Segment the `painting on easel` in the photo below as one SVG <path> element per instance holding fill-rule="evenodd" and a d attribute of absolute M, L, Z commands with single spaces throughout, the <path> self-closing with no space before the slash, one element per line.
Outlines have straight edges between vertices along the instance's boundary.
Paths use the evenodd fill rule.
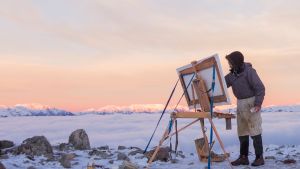
<path fill-rule="evenodd" d="M 197 94 L 193 94 L 193 85 L 189 85 L 189 83 L 195 79 L 196 79 L 195 73 L 194 73 L 196 70 L 198 76 L 202 78 L 205 84 L 209 98 L 210 97 L 212 96 L 212 92 L 209 90 L 212 82 L 213 70 L 214 66 L 215 67 L 216 73 L 215 85 L 214 98 L 214 105 L 218 106 L 221 105 L 225 105 L 230 104 L 230 98 L 228 94 L 227 88 L 222 69 L 219 56 L 216 53 L 215 55 L 202 59 L 198 61 L 193 64 L 189 64 L 179 68 L 177 70 L 182 86 L 185 91 L 185 95 L 188 105 L 190 109 L 197 108 L 201 108 Z"/>

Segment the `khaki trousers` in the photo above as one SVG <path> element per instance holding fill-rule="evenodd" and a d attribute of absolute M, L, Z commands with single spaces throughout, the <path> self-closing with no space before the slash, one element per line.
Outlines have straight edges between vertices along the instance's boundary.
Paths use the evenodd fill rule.
<path fill-rule="evenodd" d="M 251 98 L 237 100 L 237 126 L 238 136 L 248 136 L 248 135 L 252 136 L 256 136 L 262 134 L 262 123 L 261 112 L 253 113 L 249 110 L 253 107 L 254 107 L 255 97 L 251 97 Z"/>

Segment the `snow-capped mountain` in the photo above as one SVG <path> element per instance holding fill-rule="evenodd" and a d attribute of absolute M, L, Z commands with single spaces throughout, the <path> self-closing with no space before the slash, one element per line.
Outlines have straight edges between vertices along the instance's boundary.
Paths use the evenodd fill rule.
<path fill-rule="evenodd" d="M 17 104 L 17 105 L 9 107 L 10 106 L 0 106 L 0 117 L 20 116 L 70 116 L 74 115 L 74 114 L 68 111 L 63 110 L 52 107 L 47 106 L 38 104 Z"/>
<path fill-rule="evenodd" d="M 128 106 L 116 106 L 112 105 L 103 107 L 98 109 L 88 109 L 84 111 L 78 112 L 72 112 L 43 105 L 37 104 L 19 104 L 14 106 L 8 107 L 10 106 L 0 106 L 0 117 L 21 116 L 62 116 L 85 115 L 92 114 L 101 115 L 114 114 L 118 113 L 121 114 L 144 113 L 161 113 L 164 108 L 164 104 L 136 104 Z M 300 104 L 295 105 L 279 106 L 268 106 L 263 108 L 262 111 L 263 113 L 270 112 L 300 112 Z M 220 111 L 226 113 L 236 113 L 236 106 L 232 105 L 228 107 L 217 107 L 215 111 Z M 188 111 L 188 108 L 184 106 L 178 106 L 176 111 Z M 174 110 L 174 106 L 170 106 L 165 112 L 171 112 Z"/>
<path fill-rule="evenodd" d="M 134 105 L 126 106 L 119 106 L 111 105 L 107 106 L 97 109 L 90 109 L 83 111 L 79 113 L 80 115 L 91 114 L 97 114 L 101 115 L 119 113 L 123 114 L 142 113 L 161 113 L 163 110 L 165 105 L 161 104 L 132 104 Z M 186 111 L 188 110 L 187 107 L 183 106 L 178 106 L 176 110 L 179 111 Z M 167 112 L 171 112 L 174 110 L 174 106 L 170 106 L 166 111 Z"/>

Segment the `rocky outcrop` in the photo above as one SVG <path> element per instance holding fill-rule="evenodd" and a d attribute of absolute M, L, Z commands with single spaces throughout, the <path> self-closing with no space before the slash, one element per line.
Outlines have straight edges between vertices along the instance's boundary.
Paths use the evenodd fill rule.
<path fill-rule="evenodd" d="M 7 140 L 1 140 L 0 143 L 0 149 L 4 149 L 13 147 L 14 145 L 15 144 L 11 141 Z"/>
<path fill-rule="evenodd" d="M 29 156 L 41 156 L 43 155 L 48 158 L 52 158 L 53 156 L 53 150 L 49 142 L 46 137 L 42 136 L 34 136 L 34 137 L 24 140 L 22 144 L 16 149 L 15 154 L 25 154 Z"/>
<path fill-rule="evenodd" d="M 71 133 L 71 135 L 69 137 L 69 144 L 73 145 L 75 149 L 80 150 L 87 150 L 91 148 L 90 145 L 89 139 L 87 134 L 84 129 L 79 129 Z"/>

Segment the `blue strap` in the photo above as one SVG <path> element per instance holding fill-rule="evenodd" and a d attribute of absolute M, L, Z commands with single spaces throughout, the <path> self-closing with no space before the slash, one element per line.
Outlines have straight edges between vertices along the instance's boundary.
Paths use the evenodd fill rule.
<path fill-rule="evenodd" d="M 170 96 L 169 97 L 167 102 L 161 115 L 158 121 L 154 131 L 144 151 L 144 155 L 146 153 L 149 146 L 152 140 L 157 129 L 162 118 L 165 113 L 171 99 L 173 95 L 179 81 L 179 79 L 178 79 L 172 91 Z"/>
<path fill-rule="evenodd" d="M 216 73 L 215 66 L 213 66 L 213 74 L 211 88 L 212 94 L 210 98 L 210 114 L 212 118 L 213 115 L 213 111 L 214 99 L 214 95 L 215 83 Z M 211 123 L 210 134 L 210 150 L 211 150 L 211 146 L 213 141 L 213 128 Z M 211 151 L 210 152 L 209 150 L 208 165 L 208 169 L 211 169 Z"/>
<path fill-rule="evenodd" d="M 173 95 L 179 81 L 179 79 L 178 79 L 174 87 L 165 107 L 158 121 L 154 131 L 143 153 L 145 154 L 146 153 L 153 138 L 157 129 L 162 118 L 165 113 L 166 110 Z M 189 83 L 188 84 L 188 85 L 184 91 L 181 98 L 182 98 L 184 94 L 188 88 L 191 84 L 191 83 L 195 76 L 195 73 L 194 73 Z M 178 106 L 179 102 L 178 102 L 176 107 Z"/>

